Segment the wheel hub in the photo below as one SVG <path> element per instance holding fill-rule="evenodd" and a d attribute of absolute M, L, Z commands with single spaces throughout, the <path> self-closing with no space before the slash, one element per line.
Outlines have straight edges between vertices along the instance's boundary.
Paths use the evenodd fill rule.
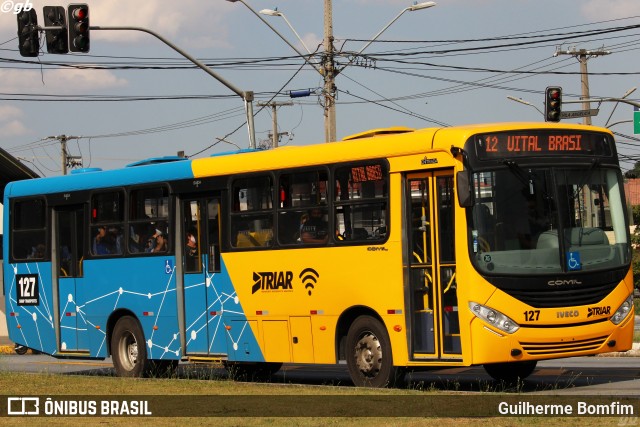
<path fill-rule="evenodd" d="M 371 333 L 367 333 L 360 339 L 356 345 L 355 352 L 356 364 L 359 370 L 366 376 L 374 376 L 378 374 L 382 365 L 382 350 L 377 337 Z"/>

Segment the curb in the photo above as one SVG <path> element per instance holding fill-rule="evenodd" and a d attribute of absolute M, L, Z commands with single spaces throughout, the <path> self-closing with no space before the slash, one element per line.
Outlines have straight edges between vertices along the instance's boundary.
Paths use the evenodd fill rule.
<path fill-rule="evenodd" d="M 1 345 L 0 348 L 0 354 L 15 354 L 13 345 Z"/>
<path fill-rule="evenodd" d="M 629 350 L 624 352 L 615 352 L 600 354 L 596 356 L 600 357 L 640 357 L 640 343 L 634 342 L 632 345 L 632 349 Z"/>
<path fill-rule="evenodd" d="M 14 345 L 0 345 L 0 355 L 16 355 L 14 348 Z M 29 349 L 26 354 L 33 354 L 33 351 Z"/>

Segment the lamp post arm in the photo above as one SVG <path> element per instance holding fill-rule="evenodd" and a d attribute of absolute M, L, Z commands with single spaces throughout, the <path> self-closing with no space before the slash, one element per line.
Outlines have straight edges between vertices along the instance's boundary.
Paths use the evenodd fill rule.
<path fill-rule="evenodd" d="M 526 105 L 534 108 L 542 115 L 544 116 L 544 113 L 537 107 L 533 104 L 527 101 L 520 98 L 517 98 L 513 96 L 507 96 L 507 99 Z"/>
<path fill-rule="evenodd" d="M 303 40 L 289 21 L 283 13 L 279 14 L 281 16 L 300 42 L 310 56 L 313 55 L 309 48 L 306 45 Z"/>
<path fill-rule="evenodd" d="M 250 141 L 250 147 L 255 149 L 255 134 L 253 114 L 253 105 L 254 93 L 251 91 L 243 91 L 216 73 L 203 63 L 170 41 L 154 31 L 143 27 L 115 26 L 111 27 L 94 26 L 90 26 L 89 30 L 111 30 L 115 31 L 122 30 L 139 31 L 147 33 L 155 37 L 187 59 L 228 88 L 244 100 Z"/>
<path fill-rule="evenodd" d="M 281 34 L 271 25 L 257 12 L 251 7 L 243 0 L 227 0 L 233 2 L 240 2 L 255 15 L 259 19 L 275 33 L 288 45 L 301 57 L 320 74 L 323 75 L 323 72 L 317 65 L 310 61 L 308 57 L 301 52 Z"/>
<path fill-rule="evenodd" d="M 367 48 L 394 23 L 407 11 L 414 11 L 422 9 L 431 7 L 436 5 L 436 3 L 431 1 L 418 4 L 404 8 L 401 12 L 386 25 L 376 34 L 350 59 L 348 63 L 341 68 L 341 72 L 343 70 L 353 63 L 354 59 L 361 54 Z"/>
<path fill-rule="evenodd" d="M 385 31 L 402 16 L 407 10 L 411 9 L 407 7 L 401 11 L 398 15 L 385 26 L 370 40 L 354 55 L 352 57 L 345 65 L 341 67 L 340 72 L 352 64 L 356 57 L 358 56 L 368 47 Z"/>
<path fill-rule="evenodd" d="M 355 56 L 359 55 L 368 47 L 383 33 L 394 23 L 406 12 L 411 8 L 408 7 L 404 9 L 399 13 L 399 14 L 384 27 L 370 40 L 359 50 Z"/>
<path fill-rule="evenodd" d="M 618 103 L 616 103 L 613 108 L 610 114 L 610 115 L 605 123 L 604 127 L 608 127 L 607 126 L 613 115 L 618 105 Z M 628 97 L 631 94 L 638 88 L 634 87 L 630 89 L 620 98 L 624 99 Z"/>
<path fill-rule="evenodd" d="M 621 121 L 615 122 L 607 126 L 606 124 L 605 127 L 607 128 L 611 128 L 619 124 L 628 123 L 632 123 L 635 121 L 633 120 L 625 120 Z"/>

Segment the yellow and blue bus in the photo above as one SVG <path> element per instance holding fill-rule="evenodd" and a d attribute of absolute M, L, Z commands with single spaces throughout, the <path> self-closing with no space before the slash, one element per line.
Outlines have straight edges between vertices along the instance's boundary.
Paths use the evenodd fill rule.
<path fill-rule="evenodd" d="M 345 364 L 356 386 L 385 386 L 407 371 L 447 366 L 481 365 L 496 379 L 526 378 L 540 360 L 630 350 L 634 327 L 630 237 L 623 185 L 613 134 L 603 128 L 563 124 L 507 123 L 416 130 L 400 127 L 367 131 L 334 143 L 220 154 L 198 159 L 168 157 L 145 160 L 117 170 L 78 170 L 69 175 L 9 183 L 4 193 L 4 288 L 10 340 L 59 358 L 112 358 L 118 376 L 139 376 L 175 367 L 179 361 L 213 361 L 245 373 L 272 374 L 284 363 Z"/>

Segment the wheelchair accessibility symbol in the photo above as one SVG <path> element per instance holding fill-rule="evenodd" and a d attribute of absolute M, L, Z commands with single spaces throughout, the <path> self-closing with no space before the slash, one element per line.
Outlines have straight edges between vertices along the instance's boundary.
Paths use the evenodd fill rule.
<path fill-rule="evenodd" d="M 582 267 L 580 259 L 580 253 L 578 252 L 568 252 L 567 255 L 567 269 L 570 271 L 574 271 L 581 270 Z"/>
<path fill-rule="evenodd" d="M 168 259 L 166 260 L 165 261 L 165 273 L 168 274 L 172 274 L 173 270 L 173 264 L 172 260 Z"/>

